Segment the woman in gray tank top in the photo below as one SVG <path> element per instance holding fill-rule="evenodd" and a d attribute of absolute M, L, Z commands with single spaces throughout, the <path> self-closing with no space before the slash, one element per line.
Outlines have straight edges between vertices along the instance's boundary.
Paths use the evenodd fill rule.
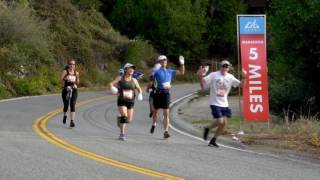
<path fill-rule="evenodd" d="M 120 117 L 118 117 L 118 123 L 117 123 L 120 130 L 120 134 L 119 139 L 122 140 L 126 140 L 125 132 L 126 126 L 126 124 L 130 123 L 132 121 L 133 117 L 133 111 L 134 103 L 136 95 L 136 90 L 138 93 L 138 101 L 142 101 L 143 97 L 142 96 L 142 91 L 138 82 L 135 78 L 132 77 L 135 67 L 135 66 L 129 63 L 127 63 L 124 67 L 124 72 L 123 76 L 118 76 L 115 80 L 110 83 L 110 86 L 112 93 L 118 95 L 118 99 L 117 102 L 118 108 L 120 115 Z"/>

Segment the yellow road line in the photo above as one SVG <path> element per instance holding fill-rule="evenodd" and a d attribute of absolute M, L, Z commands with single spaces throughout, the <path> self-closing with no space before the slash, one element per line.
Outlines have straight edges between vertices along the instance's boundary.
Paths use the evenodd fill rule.
<path fill-rule="evenodd" d="M 100 162 L 105 164 L 110 165 L 127 170 L 153 177 L 162 178 L 168 180 L 182 180 L 185 178 L 175 176 L 160 172 L 154 170 L 141 167 L 131 164 L 112 159 L 106 156 L 100 155 L 94 153 L 83 149 L 65 141 L 54 134 L 50 132 L 46 125 L 49 120 L 58 114 L 61 113 L 61 109 L 56 109 L 36 119 L 33 125 L 34 131 L 44 139 L 49 142 L 61 148 L 81 156 Z M 83 101 L 76 105 L 79 106 L 87 104 L 95 101 L 108 99 L 108 97 L 99 97 L 97 98 L 91 99 Z"/>

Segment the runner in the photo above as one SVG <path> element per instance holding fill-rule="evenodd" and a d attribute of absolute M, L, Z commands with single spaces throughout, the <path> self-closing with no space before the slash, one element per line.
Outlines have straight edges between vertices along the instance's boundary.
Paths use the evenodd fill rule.
<path fill-rule="evenodd" d="M 240 85 L 240 81 L 233 76 L 232 74 L 228 73 L 231 66 L 230 62 L 224 59 L 220 64 L 221 68 L 219 71 L 213 72 L 206 76 L 204 76 L 205 72 L 206 71 L 204 67 L 200 67 L 197 73 L 200 79 L 200 83 L 201 89 L 209 88 L 210 92 L 210 96 L 209 101 L 212 114 L 213 118 L 217 119 L 210 125 L 204 129 L 203 139 L 207 141 L 209 131 L 214 128 L 217 127 L 214 137 L 209 142 L 208 146 L 219 147 L 216 141 L 218 137 L 222 132 L 232 114 L 231 110 L 229 108 L 228 99 L 228 94 L 230 91 L 231 87 L 236 87 Z"/>
<path fill-rule="evenodd" d="M 159 109 L 163 109 L 163 125 L 165 130 L 164 135 L 165 139 L 170 137 L 170 135 L 168 131 L 169 129 L 169 116 L 170 94 L 171 84 L 172 78 L 176 75 L 184 75 L 185 70 L 184 61 L 184 57 L 182 56 L 179 57 L 180 67 L 180 69 L 178 70 L 167 69 L 167 57 L 163 55 L 160 55 L 157 60 L 157 61 L 161 66 L 160 70 L 155 71 L 154 75 L 155 87 L 155 91 L 153 99 L 153 104 L 155 109 L 153 112 L 153 123 L 149 133 L 153 134 L 157 123 Z"/>
<path fill-rule="evenodd" d="M 149 111 L 150 109 L 149 117 L 152 118 L 153 113 L 154 109 L 153 102 L 153 97 L 155 89 L 154 80 L 154 76 L 153 78 L 155 71 L 159 70 L 157 69 L 160 69 L 161 65 L 159 63 L 156 63 L 153 68 L 149 76 L 149 81 L 146 88 L 146 92 L 149 93 Z"/>
<path fill-rule="evenodd" d="M 128 138 L 125 135 L 126 124 L 131 122 L 133 118 L 133 111 L 135 96 L 135 92 L 137 89 L 138 93 L 138 100 L 141 101 L 143 100 L 142 92 L 138 82 L 135 78 L 132 77 L 135 69 L 135 66 L 129 63 L 124 64 L 124 72 L 123 76 L 118 76 L 115 80 L 110 83 L 110 87 L 113 94 L 117 94 L 118 98 L 117 103 L 120 116 L 118 119 L 118 123 L 117 123 L 120 130 L 120 134 L 119 139 L 124 141 Z"/>
<path fill-rule="evenodd" d="M 79 84 L 79 73 L 76 71 L 75 66 L 75 59 L 71 59 L 66 67 L 63 71 L 61 76 L 61 80 L 63 84 L 62 96 L 63 104 L 64 102 L 63 115 L 63 124 L 66 124 L 67 117 L 67 113 L 70 103 L 70 128 L 75 127 L 75 122 L 74 124 L 75 116 L 75 106 L 78 94 L 77 88 L 77 84 Z"/>

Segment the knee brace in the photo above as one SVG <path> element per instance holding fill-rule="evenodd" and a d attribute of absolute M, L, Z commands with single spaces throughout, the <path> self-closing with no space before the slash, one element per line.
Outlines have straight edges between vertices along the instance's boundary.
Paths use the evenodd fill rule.
<path fill-rule="evenodd" d="M 124 124 L 122 123 L 128 123 L 127 117 L 125 116 L 121 116 L 120 119 L 120 123 Z"/>

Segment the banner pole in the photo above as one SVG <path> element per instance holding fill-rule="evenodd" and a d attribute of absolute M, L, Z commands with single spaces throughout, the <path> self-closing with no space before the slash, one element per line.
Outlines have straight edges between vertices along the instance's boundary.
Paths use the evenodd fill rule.
<path fill-rule="evenodd" d="M 244 122 L 243 117 L 242 107 L 241 102 L 241 88 L 239 85 L 238 90 L 238 95 L 239 105 L 240 119 L 239 126 L 239 130 L 238 134 L 241 135 L 243 135 L 244 134 L 243 127 Z M 239 15 L 236 16 L 237 20 L 237 42 L 238 56 L 237 61 L 238 59 L 238 78 L 240 81 L 241 77 L 241 70 L 240 53 L 240 48 L 239 44 L 240 42 L 239 37 L 240 39 L 239 32 Z M 243 82 L 242 83 L 243 85 Z"/>

